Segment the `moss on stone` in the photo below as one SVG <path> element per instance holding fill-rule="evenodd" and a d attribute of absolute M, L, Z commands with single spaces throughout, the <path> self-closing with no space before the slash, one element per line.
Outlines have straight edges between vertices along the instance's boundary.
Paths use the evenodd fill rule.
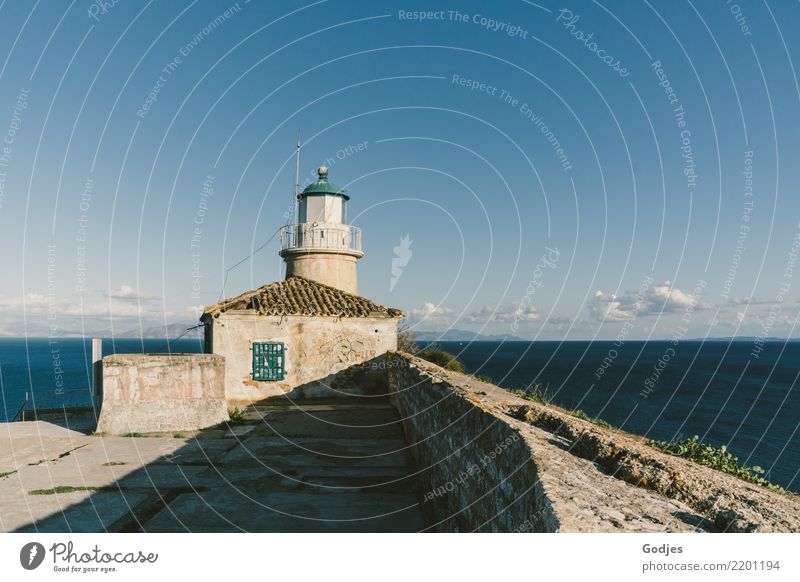
<path fill-rule="evenodd" d="M 36 489 L 28 492 L 29 495 L 48 495 L 86 491 L 96 491 L 100 489 L 97 487 L 75 486 L 59 486 L 47 489 Z"/>

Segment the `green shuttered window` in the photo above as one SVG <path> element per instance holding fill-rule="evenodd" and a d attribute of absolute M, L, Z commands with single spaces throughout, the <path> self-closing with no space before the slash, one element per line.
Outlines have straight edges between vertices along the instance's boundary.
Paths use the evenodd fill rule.
<path fill-rule="evenodd" d="M 283 343 L 275 342 L 253 342 L 252 347 L 252 379 L 258 381 L 274 381 L 283 380 L 285 375 L 285 349 Z"/>

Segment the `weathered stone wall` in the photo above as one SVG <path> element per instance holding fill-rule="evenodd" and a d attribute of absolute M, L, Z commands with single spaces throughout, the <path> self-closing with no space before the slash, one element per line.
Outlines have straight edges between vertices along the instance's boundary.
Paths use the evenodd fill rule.
<path fill-rule="evenodd" d="M 166 432 L 207 428 L 228 420 L 228 415 L 224 389 L 225 362 L 222 357 L 209 354 L 117 354 L 103 358 L 103 400 L 97 431 L 112 434 L 123 434 L 141 432 Z"/>
<path fill-rule="evenodd" d="M 272 396 L 289 394 L 293 397 L 311 397 L 344 395 L 362 392 L 360 383 L 345 385 L 336 382 L 336 376 L 341 371 L 370 360 L 397 347 L 397 319 L 380 317 L 339 318 L 329 317 L 287 316 L 283 317 L 258 315 L 250 311 L 227 311 L 212 320 L 212 352 L 226 358 L 225 391 L 229 403 L 257 401 Z M 284 381 L 262 382 L 252 380 L 252 357 L 251 346 L 253 341 L 271 341 L 284 343 L 286 352 Z"/>
<path fill-rule="evenodd" d="M 641 437 L 595 425 L 552 406 L 542 406 L 519 398 L 505 390 L 467 375 L 453 373 L 407 354 L 391 353 L 380 363 L 388 372 L 390 394 L 399 410 L 424 482 L 423 504 L 430 510 L 440 531 L 554 531 L 587 532 L 623 531 L 636 532 L 702 531 L 723 532 L 800 532 L 800 497 L 778 493 L 658 450 L 645 444 Z"/>
<path fill-rule="evenodd" d="M 432 514 L 438 531 L 495 531 L 506 532 L 555 531 L 559 524 L 542 489 L 529 445 L 519 431 L 470 399 L 469 395 L 457 389 L 451 376 L 442 369 L 419 360 L 393 354 L 386 358 L 390 394 L 404 421 L 405 431 L 423 477 L 423 502 Z"/>

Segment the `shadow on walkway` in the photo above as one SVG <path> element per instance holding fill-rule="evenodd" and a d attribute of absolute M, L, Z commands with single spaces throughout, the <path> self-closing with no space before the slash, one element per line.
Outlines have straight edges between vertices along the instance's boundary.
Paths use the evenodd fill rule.
<path fill-rule="evenodd" d="M 1 520 L 4 531 L 75 532 L 233 532 L 407 532 L 424 530 L 430 522 L 422 507 L 415 465 L 406 444 L 400 417 L 386 397 L 352 396 L 340 398 L 293 400 L 283 397 L 270 399 L 248 407 L 241 421 L 201 431 L 193 435 L 172 435 L 116 437 L 78 435 L 58 457 L 25 464 L 0 481 L 0 507 L 8 508 Z"/>

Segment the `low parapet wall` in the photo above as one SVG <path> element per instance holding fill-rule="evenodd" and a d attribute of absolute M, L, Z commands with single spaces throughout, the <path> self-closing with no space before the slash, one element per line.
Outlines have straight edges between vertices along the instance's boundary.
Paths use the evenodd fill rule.
<path fill-rule="evenodd" d="M 778 493 L 649 447 L 640 437 L 578 419 L 554 407 L 537 405 L 471 376 L 451 372 L 407 354 L 395 353 L 385 356 L 390 393 L 403 418 L 405 431 L 420 469 L 423 483 L 423 503 L 429 508 L 439 531 L 560 531 L 583 532 L 625 531 L 638 532 L 700 531 L 730 532 L 771 531 L 783 532 L 800 531 L 800 503 L 795 495 Z"/>
<path fill-rule="evenodd" d="M 478 405 L 468 393 L 457 388 L 463 378 L 419 359 L 393 354 L 387 360 L 390 394 L 403 419 L 406 434 L 423 477 L 423 502 L 432 514 L 438 531 L 556 531 L 558 522 L 544 493 L 527 443 L 518 429 L 498 419 L 493 412 Z"/>
<path fill-rule="evenodd" d="M 103 358 L 103 400 L 97 431 L 112 434 L 166 432 L 207 428 L 228 420 L 224 381 L 225 359 L 221 356 L 210 354 L 118 354 Z"/>

